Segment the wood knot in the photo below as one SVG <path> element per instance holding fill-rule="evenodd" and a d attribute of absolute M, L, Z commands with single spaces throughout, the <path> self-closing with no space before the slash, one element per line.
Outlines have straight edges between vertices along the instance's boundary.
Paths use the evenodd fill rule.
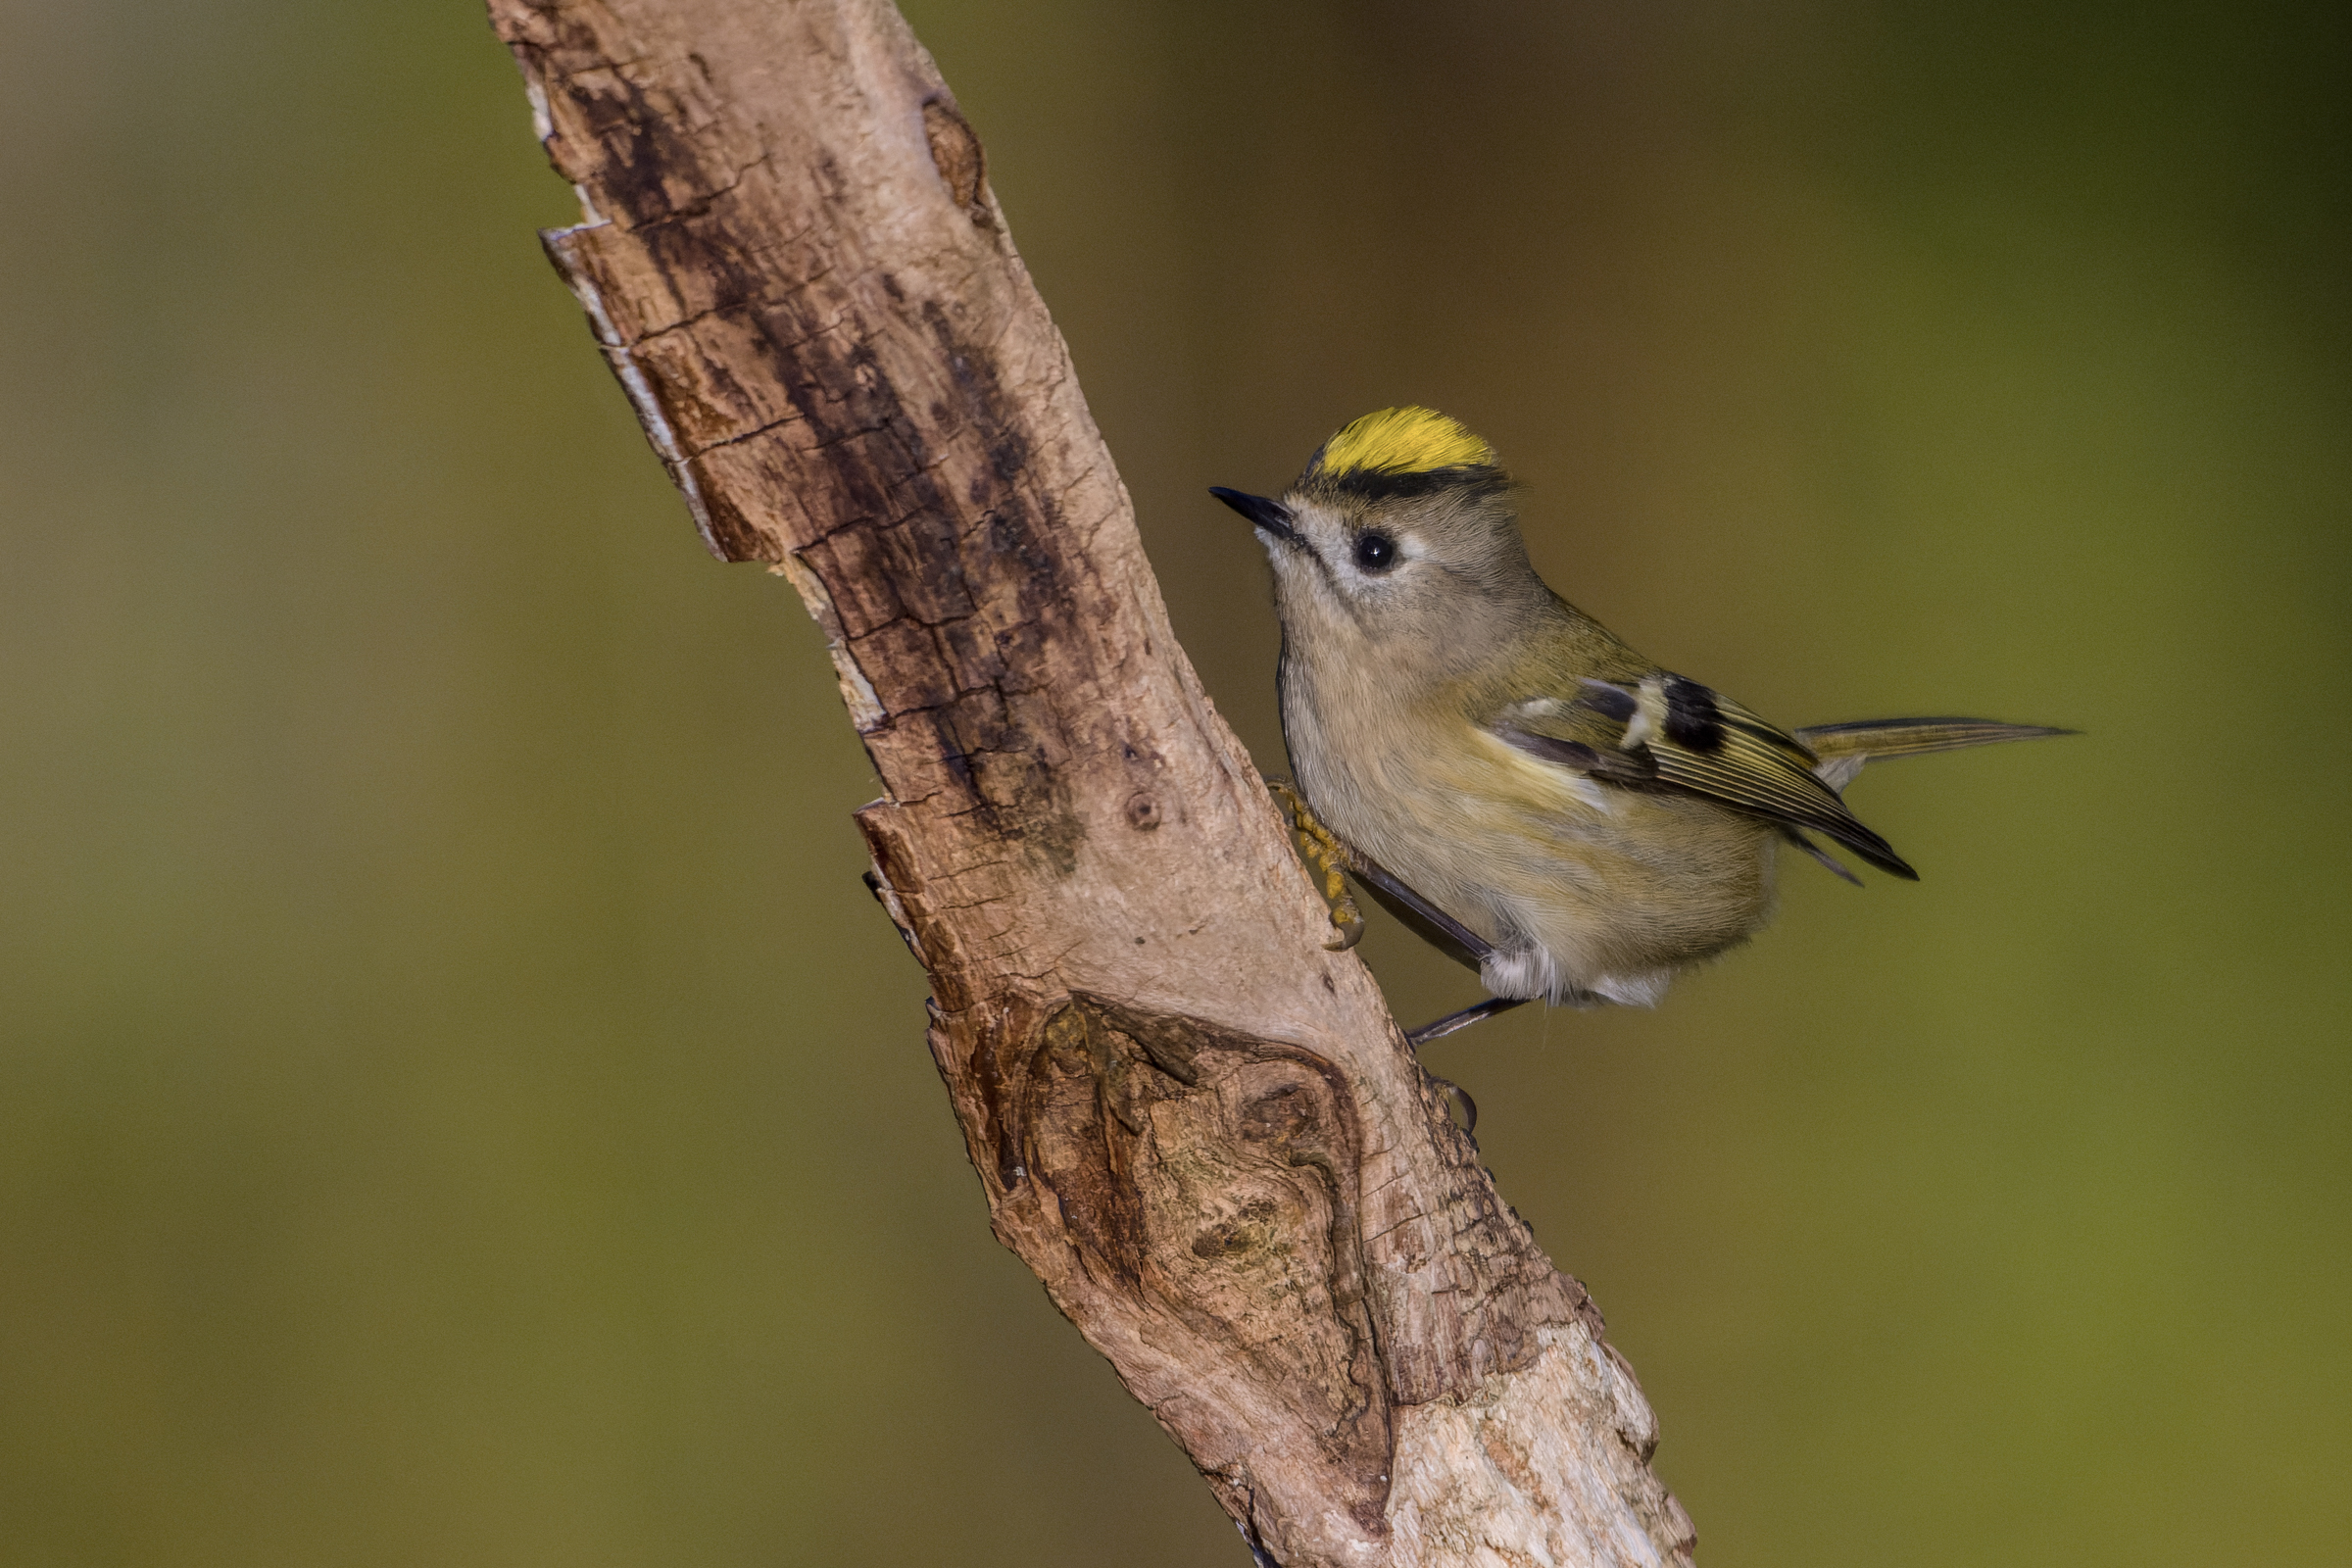
<path fill-rule="evenodd" d="M 953 199 L 963 209 L 976 224 L 985 226 L 992 220 L 986 197 L 985 154 L 975 131 L 955 106 L 945 99 L 932 99 L 922 106 L 926 140 L 934 165 Z"/>
<path fill-rule="evenodd" d="M 1248 1203 L 1235 1217 L 1207 1226 L 1197 1235 L 1189 1248 L 1193 1255 L 1205 1261 L 1234 1258 L 1264 1250 L 1273 1240 L 1272 1223 L 1276 1216 L 1276 1207 L 1270 1200 L 1258 1200 Z"/>
<path fill-rule="evenodd" d="M 1250 1101 L 1242 1110 L 1240 1131 L 1250 1142 L 1265 1143 L 1291 1140 L 1314 1124 L 1316 1117 L 1316 1106 L 1311 1093 L 1304 1085 L 1289 1084 Z"/>
<path fill-rule="evenodd" d="M 1126 817 L 1132 827 L 1139 831 L 1150 831 L 1155 829 L 1162 820 L 1160 810 L 1155 800 L 1148 794 L 1138 792 L 1128 800 L 1125 807 Z"/>

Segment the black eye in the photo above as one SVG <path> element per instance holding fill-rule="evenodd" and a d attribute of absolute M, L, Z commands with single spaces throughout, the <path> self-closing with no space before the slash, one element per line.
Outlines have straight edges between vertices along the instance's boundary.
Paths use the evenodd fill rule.
<path fill-rule="evenodd" d="M 1395 542 L 1388 536 L 1378 532 L 1365 532 L 1355 541 L 1354 558 L 1359 567 L 1368 571 L 1382 571 L 1395 563 L 1396 552 Z"/>

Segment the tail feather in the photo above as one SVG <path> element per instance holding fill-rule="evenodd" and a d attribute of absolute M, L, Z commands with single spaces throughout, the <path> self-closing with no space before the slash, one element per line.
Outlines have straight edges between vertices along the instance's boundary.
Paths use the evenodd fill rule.
<path fill-rule="evenodd" d="M 1933 717 L 1860 721 L 1801 728 L 1791 733 L 1821 760 L 1814 772 L 1833 788 L 1842 790 L 1870 760 L 1917 755 L 2003 742 L 2075 734 L 2067 729 L 1955 717 Z"/>

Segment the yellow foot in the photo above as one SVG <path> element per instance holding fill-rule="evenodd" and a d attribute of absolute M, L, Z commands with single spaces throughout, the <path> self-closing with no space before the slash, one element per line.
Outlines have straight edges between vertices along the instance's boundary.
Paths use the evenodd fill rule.
<path fill-rule="evenodd" d="M 1323 945 L 1327 951 L 1348 951 L 1361 940 L 1365 928 L 1362 916 L 1347 887 L 1343 871 L 1354 859 L 1347 846 L 1313 814 L 1301 796 L 1285 780 L 1267 780 L 1267 788 L 1290 814 L 1300 855 L 1323 877 L 1323 891 L 1336 931 Z"/>

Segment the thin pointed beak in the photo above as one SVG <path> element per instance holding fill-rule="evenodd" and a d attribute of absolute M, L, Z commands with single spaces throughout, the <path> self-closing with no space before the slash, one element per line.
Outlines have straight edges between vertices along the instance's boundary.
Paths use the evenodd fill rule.
<path fill-rule="evenodd" d="M 1278 501 L 1226 488 L 1213 486 L 1208 488 L 1211 495 L 1251 522 L 1254 527 L 1288 544 L 1300 542 L 1291 512 Z"/>

